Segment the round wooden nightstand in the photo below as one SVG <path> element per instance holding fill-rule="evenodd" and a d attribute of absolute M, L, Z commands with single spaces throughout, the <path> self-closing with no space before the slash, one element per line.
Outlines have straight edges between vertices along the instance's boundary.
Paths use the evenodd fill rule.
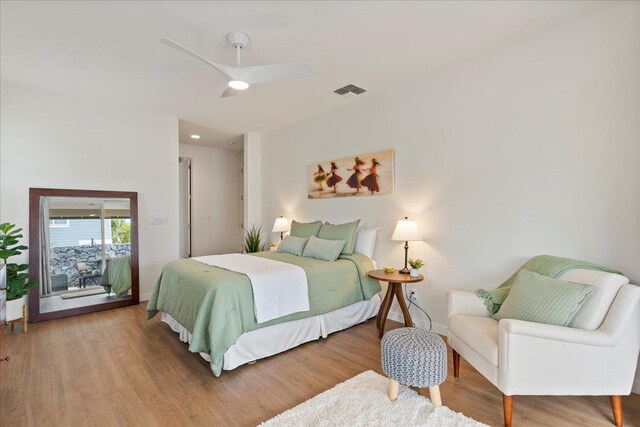
<path fill-rule="evenodd" d="M 379 331 L 379 338 L 383 337 L 385 324 L 394 296 L 395 295 L 403 314 L 405 325 L 407 327 L 414 326 L 408 309 L 406 305 L 402 289 L 402 283 L 414 283 L 421 282 L 424 278 L 423 274 L 416 277 L 412 277 L 407 274 L 402 274 L 397 271 L 390 273 L 385 273 L 384 270 L 373 270 L 368 273 L 369 277 L 381 281 L 388 282 L 387 292 L 381 304 L 377 317 L 376 324 Z"/>

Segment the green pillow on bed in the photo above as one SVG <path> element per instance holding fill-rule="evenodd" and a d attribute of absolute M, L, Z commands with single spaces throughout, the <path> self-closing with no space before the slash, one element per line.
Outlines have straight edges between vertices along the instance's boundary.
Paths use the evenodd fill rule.
<path fill-rule="evenodd" d="M 353 222 L 335 225 L 325 222 L 320 229 L 317 235 L 318 238 L 330 240 L 344 240 L 345 244 L 341 253 L 345 255 L 352 255 L 354 250 L 357 233 L 357 229 L 361 219 Z"/>
<path fill-rule="evenodd" d="M 291 224 L 291 228 L 290 235 L 296 237 L 306 238 L 312 236 L 317 236 L 319 231 L 322 226 L 322 221 L 319 220 L 314 222 L 306 223 L 301 223 L 293 220 Z"/>
<path fill-rule="evenodd" d="M 338 258 L 346 242 L 345 240 L 329 240 L 318 238 L 314 236 L 311 236 L 308 241 L 304 249 L 303 254 L 304 257 L 313 258 L 333 262 Z"/>
<path fill-rule="evenodd" d="M 299 256 L 302 256 L 305 247 L 309 239 L 308 237 L 304 238 L 293 236 L 286 236 L 280 243 L 277 249 L 277 253 L 287 253 Z"/>

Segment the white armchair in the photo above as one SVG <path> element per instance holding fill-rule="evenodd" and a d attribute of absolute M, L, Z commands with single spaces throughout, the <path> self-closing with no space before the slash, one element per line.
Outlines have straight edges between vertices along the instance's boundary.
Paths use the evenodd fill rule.
<path fill-rule="evenodd" d="M 577 269 L 564 273 L 559 279 L 596 286 L 568 328 L 509 319 L 498 321 L 491 318 L 481 299 L 472 292 L 448 291 L 449 329 L 448 341 L 453 350 L 454 377 L 459 379 L 459 364 L 461 356 L 497 387 L 503 394 L 505 427 L 511 427 L 513 395 L 610 395 L 615 424 L 622 427 L 622 396 L 630 394 L 640 350 L 640 286 L 630 285 L 627 277 L 598 271 Z"/>

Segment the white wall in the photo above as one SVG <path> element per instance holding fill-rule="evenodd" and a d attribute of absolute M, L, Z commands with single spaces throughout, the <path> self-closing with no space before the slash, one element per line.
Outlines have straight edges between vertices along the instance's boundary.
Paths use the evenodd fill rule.
<path fill-rule="evenodd" d="M 262 172 L 262 167 L 261 163 L 262 155 L 262 135 L 254 133 L 248 133 L 244 135 L 244 216 L 243 223 L 246 230 L 253 224 L 261 224 L 262 202 L 262 188 L 261 184 Z M 269 221 L 262 224 L 264 229 L 270 231 L 271 229 Z M 269 166 L 265 164 L 265 170 L 268 170 Z M 268 241 L 272 241 L 266 236 Z"/>
<path fill-rule="evenodd" d="M 126 191 L 138 191 L 139 217 L 140 299 L 147 299 L 165 262 L 178 258 L 177 208 L 178 191 L 177 174 L 178 142 L 178 125 L 176 119 L 157 115 L 104 107 L 92 102 L 71 99 L 2 83 L 1 87 L 0 146 L 0 222 L 13 222 L 24 228 L 28 237 L 28 193 L 30 187 Z M 149 226 L 148 216 L 167 217 L 167 225 Z M 22 260 L 28 261 L 25 253 Z"/>
<path fill-rule="evenodd" d="M 243 205 L 241 198 L 243 194 L 243 178 L 241 172 L 243 165 L 243 152 L 219 149 L 188 144 L 180 144 L 179 151 L 181 157 L 190 157 L 192 161 L 192 256 L 227 253 L 240 251 L 242 247 L 242 228 L 241 228 Z"/>
<path fill-rule="evenodd" d="M 416 83 L 406 84 L 387 94 L 368 94 L 361 102 L 264 135 L 262 151 L 262 218 L 266 224 L 282 213 L 301 221 L 320 219 L 338 222 L 361 218 L 365 224 L 383 226 L 376 255 L 381 265 L 401 266 L 403 255 L 402 243 L 389 241 L 396 221 L 406 215 L 417 221 L 426 241 L 411 244 L 410 255 L 426 260 L 426 281 L 416 286 L 420 305 L 427 309 L 442 332 L 446 323 L 446 289 L 495 288 L 528 258 L 537 254 L 554 254 L 603 263 L 624 272 L 636 283 L 640 283 L 640 42 L 640 3 L 624 3 L 524 39 L 503 48 L 435 72 Z M 387 196 L 314 200 L 306 199 L 306 165 L 313 163 L 391 148 L 396 150 L 396 194 Z M 424 315 L 412 310 L 417 322 L 424 325 Z"/>

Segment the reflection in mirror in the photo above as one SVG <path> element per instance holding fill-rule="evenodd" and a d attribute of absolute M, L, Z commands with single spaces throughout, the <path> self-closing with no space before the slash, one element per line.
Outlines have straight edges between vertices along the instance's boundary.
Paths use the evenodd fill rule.
<path fill-rule="evenodd" d="M 40 314 L 130 299 L 132 295 L 131 255 L 132 251 L 132 231 L 130 201 L 126 198 L 58 197 L 40 196 L 40 203 L 40 303 Z"/>

